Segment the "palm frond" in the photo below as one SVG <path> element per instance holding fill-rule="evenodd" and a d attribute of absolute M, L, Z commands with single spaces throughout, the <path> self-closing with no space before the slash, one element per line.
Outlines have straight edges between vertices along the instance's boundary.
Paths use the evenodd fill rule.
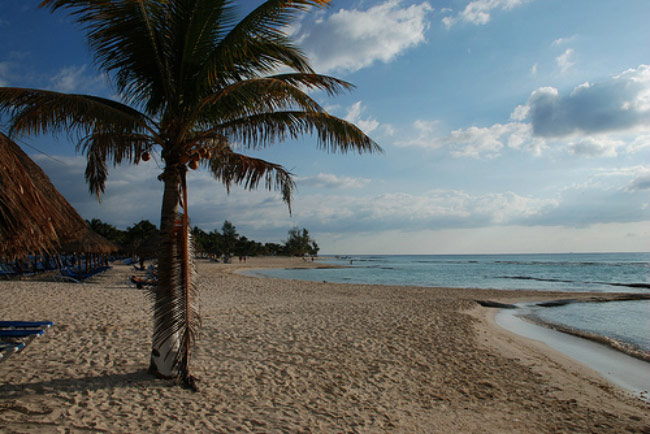
<path fill-rule="evenodd" d="M 108 176 L 108 168 L 106 162 L 106 157 L 102 148 L 98 147 L 92 148 L 87 153 L 87 163 L 85 171 L 85 178 L 90 190 L 91 194 L 95 194 L 101 201 L 101 195 L 104 193 L 106 180 Z"/>
<path fill-rule="evenodd" d="M 302 73 L 314 73 L 307 59 L 298 47 L 293 44 L 283 31 L 298 14 L 312 6 L 326 6 L 331 0 L 267 0 L 235 25 L 218 44 L 215 49 L 208 57 L 198 78 L 206 82 L 210 88 L 218 88 L 238 80 L 272 72 L 283 66 Z"/>
<path fill-rule="evenodd" d="M 100 199 L 105 189 L 105 184 L 108 174 L 107 162 L 112 160 L 113 166 L 120 164 L 125 160 L 138 164 L 140 161 L 144 152 L 149 151 L 153 145 L 150 135 L 140 134 L 95 133 L 87 136 L 77 145 L 77 151 L 82 151 L 87 157 L 87 165 L 85 173 L 85 177 L 91 193 L 97 195 Z"/>
<path fill-rule="evenodd" d="M 239 185 L 248 190 L 255 190 L 263 180 L 265 189 L 270 191 L 274 190 L 280 192 L 283 200 L 291 210 L 292 195 L 296 186 L 293 180 L 293 174 L 286 170 L 283 166 L 260 159 L 248 156 L 235 152 L 221 141 L 220 145 L 212 147 L 212 155 L 207 164 L 214 177 L 223 184 L 229 193 L 232 184 Z"/>
<path fill-rule="evenodd" d="M 285 111 L 252 115 L 224 123 L 215 128 L 210 132 L 217 132 L 227 137 L 234 142 L 239 142 L 251 149 L 262 147 L 291 138 L 296 139 L 305 134 L 316 134 L 319 148 L 328 152 L 337 152 L 346 153 L 352 151 L 360 153 L 379 153 L 384 151 L 361 130 L 353 124 L 342 119 L 320 112 Z"/>
<path fill-rule="evenodd" d="M 197 108 L 197 112 L 203 110 L 207 112 L 204 117 L 222 119 L 241 117 L 245 114 L 252 114 L 294 108 L 298 108 L 308 111 L 323 111 L 322 107 L 304 91 L 308 89 L 316 89 L 325 90 L 328 94 L 333 95 L 351 87 L 350 83 L 330 77 L 313 74 L 284 74 L 282 75 L 255 78 L 240 81 L 227 86 L 210 95 L 206 96 Z M 264 98 L 259 97 L 264 94 Z"/>
<path fill-rule="evenodd" d="M 324 91 L 330 96 L 334 96 L 345 91 L 350 90 L 355 86 L 350 83 L 337 78 L 318 74 L 300 73 L 291 73 L 289 74 L 281 74 L 270 76 L 269 78 L 283 81 L 294 86 L 297 86 L 311 90 L 314 89 Z"/>
<path fill-rule="evenodd" d="M 171 12 L 169 18 L 171 35 L 169 39 L 173 44 L 173 53 L 178 54 L 171 60 L 172 74 L 175 86 L 182 90 L 184 102 L 191 106 L 191 102 L 199 101 L 201 97 L 201 92 L 208 88 L 202 81 L 200 77 L 201 68 L 218 42 L 235 22 L 234 8 L 229 7 L 226 0 L 179 0 L 171 4 Z"/>
<path fill-rule="evenodd" d="M 312 98 L 297 87 L 279 79 L 271 78 L 256 78 L 235 83 L 205 98 L 192 115 L 198 124 L 208 128 L 215 123 L 230 119 L 235 119 L 261 113 L 273 112 L 278 110 L 299 109 L 306 111 L 312 111 L 323 112 L 323 108 Z M 264 99 L 259 97 L 265 95 Z"/>
<path fill-rule="evenodd" d="M 96 131 L 137 132 L 154 132 L 148 125 L 152 122 L 145 116 L 133 108 L 112 100 L 88 95 L 68 94 L 51 91 L 21 88 L 13 88 L 5 87 L 0 89 L 0 114 L 9 114 L 11 118 L 10 133 L 31 134 L 76 130 L 85 135 Z"/>

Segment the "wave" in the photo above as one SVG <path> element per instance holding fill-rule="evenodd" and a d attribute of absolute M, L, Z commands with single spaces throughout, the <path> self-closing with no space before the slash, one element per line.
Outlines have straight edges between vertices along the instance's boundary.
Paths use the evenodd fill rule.
<path fill-rule="evenodd" d="M 496 278 L 506 279 L 523 280 L 544 281 L 549 282 L 572 283 L 590 283 L 588 282 L 582 282 L 570 280 L 557 279 L 551 278 L 542 278 L 530 276 L 496 276 Z"/>
<path fill-rule="evenodd" d="M 610 266 L 615 267 L 625 267 L 629 266 L 634 267 L 639 267 L 650 268 L 650 263 L 644 262 L 609 262 L 587 261 L 518 261 L 514 260 L 510 261 L 502 261 L 498 260 L 491 263 L 510 265 L 522 265 L 545 266 L 553 266 L 566 267 L 568 266 L 589 267 L 593 266 L 602 267 Z"/>
<path fill-rule="evenodd" d="M 415 260 L 411 262 L 422 264 L 478 264 L 493 265 L 491 264 L 508 265 L 535 266 L 556 267 L 605 267 L 609 266 L 614 267 L 637 267 L 650 268 L 650 263 L 646 262 L 609 262 L 587 261 L 545 261 L 501 260 L 448 260 L 441 259 L 437 260 Z M 389 262 L 386 259 L 382 262 Z"/>

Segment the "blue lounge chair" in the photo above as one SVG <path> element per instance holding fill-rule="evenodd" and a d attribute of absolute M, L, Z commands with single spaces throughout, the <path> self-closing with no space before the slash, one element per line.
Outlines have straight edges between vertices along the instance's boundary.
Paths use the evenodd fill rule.
<path fill-rule="evenodd" d="M 21 342 L 15 343 L 8 343 L 0 342 L 0 362 L 7 359 L 12 355 L 17 352 L 21 350 L 25 347 L 25 343 Z"/>
<path fill-rule="evenodd" d="M 10 278 L 18 275 L 18 273 L 8 264 L 0 264 L 0 277 Z"/>
<path fill-rule="evenodd" d="M 0 321 L 0 362 L 7 360 L 12 355 L 23 350 L 32 340 L 44 334 L 46 330 L 55 324 L 50 321 L 35 322 L 19 321 Z"/>
<path fill-rule="evenodd" d="M 55 279 L 60 280 L 65 280 L 72 281 L 76 283 L 79 283 L 104 272 L 111 268 L 110 266 L 103 266 L 93 269 L 87 273 L 74 271 L 68 267 L 64 267 L 64 268 L 60 270 L 60 276 L 55 277 Z"/>
<path fill-rule="evenodd" d="M 0 339 L 13 338 L 18 338 L 37 337 L 43 335 L 45 331 L 42 329 L 0 329 Z"/>
<path fill-rule="evenodd" d="M 21 329 L 22 328 L 41 328 L 45 329 L 53 326 L 55 324 L 50 321 L 33 322 L 19 321 L 0 321 L 0 329 L 15 328 Z"/>

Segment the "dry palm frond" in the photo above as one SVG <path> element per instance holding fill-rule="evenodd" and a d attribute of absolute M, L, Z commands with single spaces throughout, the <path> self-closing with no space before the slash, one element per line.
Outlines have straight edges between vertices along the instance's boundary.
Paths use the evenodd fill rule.
<path fill-rule="evenodd" d="M 171 284 L 167 288 L 153 287 L 151 292 L 154 303 L 154 347 L 167 348 L 167 353 L 159 355 L 167 362 L 171 362 L 178 381 L 195 388 L 189 373 L 189 352 L 195 341 L 200 324 L 198 287 L 196 283 L 196 269 L 193 260 L 193 250 L 190 231 L 185 231 L 181 218 L 178 218 L 174 230 L 169 233 L 169 237 L 163 240 L 163 251 L 171 256 L 161 260 L 159 264 L 159 280 L 168 280 Z M 173 345 L 164 345 L 171 341 Z"/>

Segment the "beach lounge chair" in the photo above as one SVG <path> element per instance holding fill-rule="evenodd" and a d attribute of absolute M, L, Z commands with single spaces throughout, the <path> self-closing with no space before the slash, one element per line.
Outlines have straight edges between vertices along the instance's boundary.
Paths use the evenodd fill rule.
<path fill-rule="evenodd" d="M 18 273 L 8 264 L 0 264 L 0 277 L 9 278 L 13 277 L 18 275 Z"/>
<path fill-rule="evenodd" d="M 19 321 L 0 321 L 0 362 L 7 360 L 12 355 L 21 351 L 37 337 L 42 336 L 48 328 L 52 327 L 54 323 L 50 321 L 33 322 Z"/>
<path fill-rule="evenodd" d="M 74 271 L 68 267 L 63 267 L 60 271 L 60 275 L 55 277 L 56 280 L 64 280 L 79 283 L 104 272 L 111 268 L 110 266 L 101 266 L 92 270 L 87 273 Z"/>
<path fill-rule="evenodd" d="M 140 278 L 136 276 L 131 276 L 130 281 L 131 283 L 135 284 L 138 289 L 141 289 L 145 287 L 153 287 L 157 285 L 157 279 L 150 279 Z"/>
<path fill-rule="evenodd" d="M 7 359 L 12 355 L 17 352 L 21 350 L 25 347 L 25 343 L 21 342 L 16 343 L 4 342 L 0 342 L 0 362 L 1 362 Z"/>

